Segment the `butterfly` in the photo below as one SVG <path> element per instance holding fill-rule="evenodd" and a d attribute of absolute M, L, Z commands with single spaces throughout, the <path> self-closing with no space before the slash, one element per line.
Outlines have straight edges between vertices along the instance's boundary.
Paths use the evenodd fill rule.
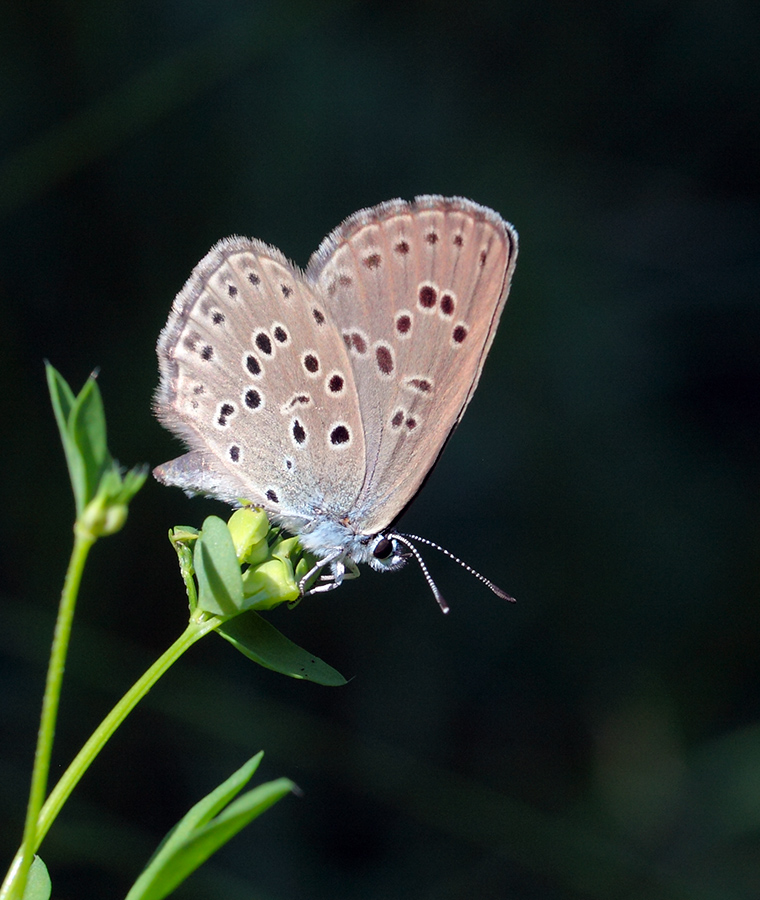
<path fill-rule="evenodd" d="M 410 538 L 438 547 L 420 537 L 398 533 L 394 525 L 426 480 L 473 396 L 505 305 L 517 255 L 517 232 L 494 211 L 463 198 L 426 195 L 409 202 L 397 199 L 354 213 L 325 238 L 302 272 L 277 249 L 257 240 L 233 236 L 218 242 L 200 262 L 177 297 L 157 345 L 160 374 L 154 409 L 160 422 L 190 447 L 189 452 L 154 469 L 158 481 L 239 505 L 244 501 L 264 509 L 272 520 L 294 534 L 318 561 L 311 574 L 327 570 L 309 593 L 337 587 L 364 562 L 378 570 L 398 570 L 412 554 L 417 559 L 443 611 L 449 610 Z M 509 596 L 482 576 L 465 566 L 500 596 Z"/>

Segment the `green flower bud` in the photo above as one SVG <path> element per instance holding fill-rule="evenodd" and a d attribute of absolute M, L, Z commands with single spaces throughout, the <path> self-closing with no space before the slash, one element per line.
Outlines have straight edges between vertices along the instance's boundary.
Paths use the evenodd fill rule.
<path fill-rule="evenodd" d="M 268 554 L 268 549 L 266 537 L 270 527 L 269 521 L 263 510 L 246 507 L 237 510 L 232 514 L 227 523 L 234 544 L 236 555 L 240 563 L 264 560 Z"/>
<path fill-rule="evenodd" d="M 81 515 L 77 520 L 76 527 L 88 534 L 93 538 L 98 538 L 116 533 L 123 527 L 127 517 L 128 508 L 125 504 L 111 500 L 105 492 L 99 492 L 85 507 Z"/>
<path fill-rule="evenodd" d="M 289 559 L 273 558 L 257 566 L 250 566 L 243 575 L 243 592 L 246 599 L 246 607 L 259 610 L 272 608 L 284 602 L 294 602 L 300 595 L 299 587 L 294 575 L 293 567 Z"/>
<path fill-rule="evenodd" d="M 102 533 L 104 535 L 108 535 L 116 533 L 121 530 L 126 521 L 128 513 L 128 508 L 126 504 L 114 504 L 106 509 L 106 515 Z"/>
<path fill-rule="evenodd" d="M 290 537 L 288 538 L 282 538 L 275 542 L 271 549 L 271 554 L 274 558 L 284 560 L 292 560 L 294 555 L 300 554 L 301 550 L 297 537 Z"/>

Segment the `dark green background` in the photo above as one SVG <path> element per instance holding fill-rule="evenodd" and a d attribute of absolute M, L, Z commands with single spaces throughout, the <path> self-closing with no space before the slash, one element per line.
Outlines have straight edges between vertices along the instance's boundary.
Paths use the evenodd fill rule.
<path fill-rule="evenodd" d="M 477 395 L 459 431 L 403 524 L 459 554 L 519 598 L 507 606 L 434 550 L 424 554 L 453 611 L 442 617 L 415 566 L 395 575 L 373 574 L 271 617 L 288 635 L 353 678 L 340 690 L 293 682 L 256 667 L 212 635 L 191 651 L 126 723 L 89 772 L 42 848 L 59 898 L 121 897 L 164 832 L 191 804 L 262 747 L 264 777 L 290 775 L 302 788 L 246 831 L 180 892 L 187 898 L 405 898 L 735 900 L 760 896 L 760 664 L 758 438 L 760 370 L 760 89 L 758 7 L 754 2 L 405 2 L 401 3 L 77 2 L 4 4 L 0 26 L 0 350 L 3 511 L 0 539 L 0 851 L 8 860 L 18 842 L 54 610 L 71 540 L 72 503 L 45 387 L 42 360 L 47 356 L 76 387 L 99 365 L 113 453 L 127 464 L 164 462 L 180 449 L 150 415 L 157 376 L 154 345 L 175 293 L 213 241 L 235 232 L 272 242 L 300 264 L 340 220 L 362 206 L 425 192 L 464 195 L 498 210 L 520 230 L 521 250 L 512 294 Z M 186 603 L 165 532 L 174 523 L 198 524 L 219 506 L 151 483 L 135 500 L 125 531 L 98 544 L 84 582 L 65 686 L 52 774 L 55 778 L 113 702 L 183 628 Z"/>

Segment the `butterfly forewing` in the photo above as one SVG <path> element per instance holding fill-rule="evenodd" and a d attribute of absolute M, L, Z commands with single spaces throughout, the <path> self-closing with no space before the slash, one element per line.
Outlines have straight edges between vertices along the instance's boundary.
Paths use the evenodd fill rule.
<path fill-rule="evenodd" d="M 516 234 L 497 214 L 466 200 L 423 197 L 411 204 L 397 200 L 354 215 L 328 237 L 310 263 L 308 274 L 313 277 L 348 350 L 354 372 L 366 444 L 366 475 L 352 521 L 364 533 L 377 533 L 394 520 L 417 491 L 461 417 L 477 383 L 507 295 L 516 255 Z"/>
<path fill-rule="evenodd" d="M 328 509 L 352 509 L 363 482 L 365 463 L 358 399 L 346 348 L 312 286 L 279 252 L 259 242 L 232 237 L 221 242 L 199 263 L 177 300 L 158 344 L 162 378 L 155 406 L 160 419 L 196 451 L 188 463 L 182 459 L 161 467 L 162 480 L 188 489 L 208 492 L 231 502 L 245 498 L 277 514 L 310 519 Z"/>

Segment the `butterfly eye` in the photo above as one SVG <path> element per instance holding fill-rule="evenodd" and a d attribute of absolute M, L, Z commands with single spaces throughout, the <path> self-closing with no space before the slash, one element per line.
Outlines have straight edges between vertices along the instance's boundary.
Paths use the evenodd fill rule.
<path fill-rule="evenodd" d="M 394 550 L 393 543 L 387 538 L 380 538 L 371 552 L 376 559 L 383 561 L 388 559 L 393 554 Z"/>

